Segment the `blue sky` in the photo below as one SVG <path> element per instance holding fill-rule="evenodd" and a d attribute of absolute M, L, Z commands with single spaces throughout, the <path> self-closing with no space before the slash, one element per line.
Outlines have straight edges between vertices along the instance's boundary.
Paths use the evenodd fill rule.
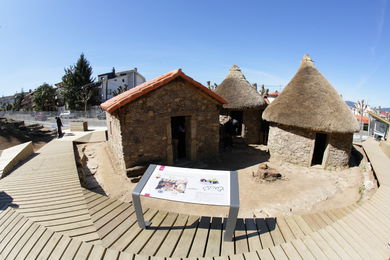
<path fill-rule="evenodd" d="M 0 96 L 13 94 L 18 91 L 32 89 L 44 82 L 52 84 L 60 82 L 65 68 L 75 63 L 80 53 L 84 52 L 94 69 L 94 75 L 110 71 L 113 66 L 119 71 L 136 67 L 148 80 L 174 69 L 182 68 L 185 73 L 203 84 L 208 80 L 220 84 L 233 63 L 239 65 L 249 81 L 260 84 L 285 86 L 296 72 L 303 54 L 310 54 L 317 67 L 346 100 L 364 99 L 374 106 L 390 107 L 390 31 L 389 12 L 390 4 L 387 0 L 345 1 L 209 1 L 101 1 L 1 0 L 0 5 Z"/>

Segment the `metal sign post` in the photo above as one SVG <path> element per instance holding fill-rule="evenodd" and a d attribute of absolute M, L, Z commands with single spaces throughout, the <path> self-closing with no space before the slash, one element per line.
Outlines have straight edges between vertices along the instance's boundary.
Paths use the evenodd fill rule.
<path fill-rule="evenodd" d="M 216 178 L 206 179 L 200 179 L 198 183 L 210 183 L 202 188 L 204 189 L 195 191 L 196 195 L 188 199 L 183 195 L 186 194 L 183 189 L 187 184 L 182 183 L 177 186 L 181 186 L 178 192 L 183 196 L 179 199 L 165 195 L 168 197 L 160 196 L 164 191 L 160 189 L 160 193 L 151 194 L 144 191 L 145 186 L 149 186 L 146 190 L 154 192 L 159 187 L 156 187 L 156 180 L 151 180 L 151 176 L 155 173 L 153 178 L 160 182 L 157 186 L 161 183 L 167 185 L 168 189 L 172 188 L 171 179 L 165 180 L 164 178 L 160 179 L 160 177 L 157 173 L 164 170 L 165 166 L 155 165 L 150 165 L 136 186 L 132 193 L 133 204 L 135 209 L 138 224 L 140 228 L 144 229 L 150 226 L 152 224 L 144 220 L 143 212 L 140 198 L 141 194 L 145 196 L 162 199 L 168 199 L 172 201 L 176 201 L 201 204 L 221 206 L 229 206 L 229 211 L 224 238 L 225 241 L 232 241 L 233 237 L 239 210 L 239 197 L 238 176 L 236 171 L 230 171 L 230 175 L 228 179 L 226 176 L 229 172 L 214 171 L 197 169 L 190 169 L 173 167 L 169 167 L 169 170 L 182 173 L 192 171 L 192 174 L 187 173 L 187 175 L 193 179 L 198 175 L 202 176 L 204 175 L 213 176 L 213 172 L 224 180 L 225 188 L 228 182 L 230 192 L 228 195 L 229 197 L 218 195 L 214 201 L 214 203 L 208 203 L 206 198 L 212 194 L 208 189 L 218 188 L 218 186 L 212 186 L 219 182 Z"/>

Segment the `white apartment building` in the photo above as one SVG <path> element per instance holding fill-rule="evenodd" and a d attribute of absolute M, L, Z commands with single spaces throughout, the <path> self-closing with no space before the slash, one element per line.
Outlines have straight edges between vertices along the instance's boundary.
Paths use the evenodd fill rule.
<path fill-rule="evenodd" d="M 137 72 L 137 68 L 130 70 L 119 72 L 115 72 L 115 68 L 113 68 L 112 72 L 102 74 L 98 75 L 98 81 L 101 82 L 100 89 L 100 93 L 101 101 L 103 102 L 113 97 L 116 90 L 120 87 L 130 89 L 136 86 L 145 82 L 145 78 L 141 74 Z"/>

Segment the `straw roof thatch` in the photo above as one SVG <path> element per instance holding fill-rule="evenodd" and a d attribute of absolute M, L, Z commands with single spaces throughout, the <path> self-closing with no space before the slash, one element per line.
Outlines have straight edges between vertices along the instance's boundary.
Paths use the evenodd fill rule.
<path fill-rule="evenodd" d="M 240 110 L 243 109 L 256 108 L 261 106 L 265 104 L 264 100 L 254 87 L 247 81 L 241 70 L 237 65 L 233 65 L 226 77 L 220 85 L 218 85 L 215 91 L 218 95 L 225 99 L 228 103 L 228 104 L 223 105 L 223 108 L 232 109 L 236 109 Z"/>
<path fill-rule="evenodd" d="M 280 94 L 265 110 L 263 114 L 263 119 L 272 122 L 289 126 L 294 126 L 322 132 L 349 133 L 355 132 L 359 130 L 359 126 L 355 118 L 336 90 L 314 66 L 314 64 L 309 55 L 304 55 L 300 66 L 297 73 Z"/>

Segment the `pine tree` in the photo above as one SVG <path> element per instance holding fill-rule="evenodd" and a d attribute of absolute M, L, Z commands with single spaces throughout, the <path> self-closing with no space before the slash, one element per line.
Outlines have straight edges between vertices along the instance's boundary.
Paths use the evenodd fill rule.
<path fill-rule="evenodd" d="M 82 53 L 79 58 L 76 64 L 72 65 L 65 69 L 65 74 L 62 79 L 64 86 L 64 96 L 65 102 L 69 109 L 73 109 L 80 110 L 85 107 L 83 96 L 83 86 L 93 82 L 94 80 L 92 77 L 93 70 L 89 62 L 85 57 L 83 53 Z"/>

